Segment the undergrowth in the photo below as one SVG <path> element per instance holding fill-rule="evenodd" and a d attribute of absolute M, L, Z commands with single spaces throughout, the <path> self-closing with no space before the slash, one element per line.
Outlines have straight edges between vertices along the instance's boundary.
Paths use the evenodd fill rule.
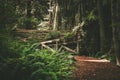
<path fill-rule="evenodd" d="M 57 31 L 58 32 L 54 31 L 52 31 L 47 35 L 45 37 L 46 40 L 59 38 L 61 33 Z"/>
<path fill-rule="evenodd" d="M 52 52 L 48 50 L 40 50 L 39 47 L 39 43 L 31 44 L 28 42 L 29 43 L 24 43 L 14 40 L 8 36 L 7 37 L 0 36 L 1 37 L 2 37 L 1 40 L 3 43 L 0 43 L 3 45 L 0 48 L 3 49 L 1 54 L 3 54 L 2 57 L 0 57 L 0 79 L 5 80 L 70 80 L 69 76 L 70 77 L 71 77 L 72 71 L 74 68 L 73 61 L 71 57 L 69 56 L 73 56 L 71 54 L 67 53 L 64 51 L 59 52 L 56 50 L 53 51 L 55 52 Z M 7 39 L 7 41 L 4 41 L 4 39 Z M 5 52 L 6 54 L 5 56 L 4 54 Z M 14 58 L 13 56 L 12 54 L 14 54 Z M 6 50 L 8 51 L 3 51 Z M 7 58 L 6 56 L 7 54 Z"/>
<path fill-rule="evenodd" d="M 115 54 L 111 54 L 105 53 L 101 51 L 97 52 L 94 56 L 93 54 L 92 57 L 103 59 L 106 59 L 110 61 L 111 62 L 115 63 L 116 59 L 116 58 Z"/>

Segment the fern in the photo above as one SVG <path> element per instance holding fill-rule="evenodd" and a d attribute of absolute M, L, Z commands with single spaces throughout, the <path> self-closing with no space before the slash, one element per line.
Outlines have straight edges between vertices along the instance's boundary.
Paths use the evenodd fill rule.
<path fill-rule="evenodd" d="M 90 21 L 92 20 L 92 21 L 97 19 L 96 15 L 94 13 L 95 9 L 93 9 L 89 14 L 87 18 L 89 22 Z"/>
<path fill-rule="evenodd" d="M 43 80 L 46 78 L 44 77 L 51 75 L 52 77 L 52 79 L 50 78 L 49 80 L 59 80 L 58 76 L 66 76 L 67 78 L 68 74 L 70 76 L 72 68 L 70 65 L 74 63 L 73 62 L 72 59 L 70 59 L 66 56 L 70 55 L 63 52 L 59 53 L 57 51 L 55 52 L 54 53 L 47 50 L 38 50 L 38 51 L 31 54 L 28 54 L 25 59 L 27 65 L 31 65 L 30 66 L 33 71 L 31 75 L 31 78 L 33 78 L 37 80 L 43 78 Z M 38 74 L 39 76 L 41 75 L 43 76 L 38 78 Z"/>
<path fill-rule="evenodd" d="M 0 67 L 0 74 L 2 74 L 1 72 L 4 72 L 5 75 L 9 75 L 8 78 L 11 80 L 59 80 L 63 79 L 61 80 L 67 80 L 66 78 L 69 76 L 71 76 L 72 71 L 74 67 L 72 64 L 73 64 L 72 57 L 70 57 L 72 58 L 68 57 L 73 55 L 67 53 L 63 51 L 59 52 L 56 49 L 55 52 L 51 52 L 48 50 L 41 50 L 37 48 L 39 45 L 39 43 L 34 43 L 36 44 L 27 44 L 20 46 L 20 48 L 18 47 L 18 51 L 19 50 L 21 49 L 22 50 L 17 53 L 19 54 L 23 54 L 20 57 L 16 58 L 10 58 L 6 60 L 4 60 L 4 65 L 2 65 L 1 69 Z M 21 44 L 22 43 L 19 43 L 15 42 L 16 46 L 18 46 Z M 18 76 L 13 79 L 13 75 L 14 75 Z M 11 48 L 12 50 L 14 46 L 12 44 Z M 6 80 L 6 77 L 3 78 Z M 63 76 L 65 77 L 63 78 L 62 78 Z M 25 77 L 20 77 L 23 76 Z M 7 73 L 8 71 L 9 73 Z M 10 75 L 8 74 L 12 74 Z"/>

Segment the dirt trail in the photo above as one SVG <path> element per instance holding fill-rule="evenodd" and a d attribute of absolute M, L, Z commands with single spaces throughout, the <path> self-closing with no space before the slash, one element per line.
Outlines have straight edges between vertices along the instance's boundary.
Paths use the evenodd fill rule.
<path fill-rule="evenodd" d="M 79 56 L 75 56 L 74 59 L 75 57 L 77 69 L 75 70 L 73 76 L 74 74 L 75 80 L 120 80 L 120 67 L 119 67 L 114 64 L 113 64 L 106 60 L 103 60 L 89 57 Z"/>

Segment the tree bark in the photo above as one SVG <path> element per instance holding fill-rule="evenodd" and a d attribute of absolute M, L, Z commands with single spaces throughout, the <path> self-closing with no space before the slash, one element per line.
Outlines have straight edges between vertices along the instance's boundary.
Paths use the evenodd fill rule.
<path fill-rule="evenodd" d="M 59 6 L 57 0 L 56 2 L 55 9 L 55 13 L 53 26 L 53 30 L 56 31 L 58 26 L 58 18 Z"/>
<path fill-rule="evenodd" d="M 105 29 L 104 21 L 102 9 L 102 0 L 97 0 L 98 13 L 99 21 L 100 29 L 99 27 L 100 33 L 100 50 L 103 52 L 105 52 L 105 33 L 104 29 Z"/>
<path fill-rule="evenodd" d="M 49 23 L 50 27 L 52 27 L 53 19 L 53 11 L 49 11 Z M 49 0 L 49 9 L 52 10 L 53 10 L 52 0 Z"/>
<path fill-rule="evenodd" d="M 32 15 L 31 12 L 32 8 L 31 4 L 31 0 L 27 0 L 27 7 L 26 20 L 26 29 L 31 29 L 32 28 L 31 19 Z"/>
<path fill-rule="evenodd" d="M 119 16 L 120 18 L 119 14 L 120 16 L 119 12 L 119 8 L 117 4 L 118 4 L 118 0 L 111 0 L 111 7 L 112 21 L 112 25 L 113 39 L 114 50 L 115 52 L 117 65 L 119 65 L 120 67 L 120 27 L 118 23 L 120 23 L 119 20 L 120 20 Z"/>

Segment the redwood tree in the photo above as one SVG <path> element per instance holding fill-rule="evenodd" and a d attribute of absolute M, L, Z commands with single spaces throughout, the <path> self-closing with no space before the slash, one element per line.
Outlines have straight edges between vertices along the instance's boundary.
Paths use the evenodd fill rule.
<path fill-rule="evenodd" d="M 103 0 L 97 0 L 98 10 L 98 16 L 100 28 L 99 27 L 100 33 L 100 50 L 104 52 L 105 50 L 105 45 L 106 47 L 105 42 L 106 42 L 105 39 L 106 41 L 105 36 L 105 26 L 103 12 L 103 5 L 102 7 L 103 3 L 102 5 Z"/>
<path fill-rule="evenodd" d="M 119 65 L 120 67 L 120 25 L 119 27 L 120 19 L 120 11 L 119 13 L 120 9 L 120 6 L 118 4 L 120 3 L 119 0 L 111 0 L 111 6 L 112 20 L 112 26 L 113 36 L 113 40 L 114 50 L 116 55 L 116 59 L 117 65 Z"/>

